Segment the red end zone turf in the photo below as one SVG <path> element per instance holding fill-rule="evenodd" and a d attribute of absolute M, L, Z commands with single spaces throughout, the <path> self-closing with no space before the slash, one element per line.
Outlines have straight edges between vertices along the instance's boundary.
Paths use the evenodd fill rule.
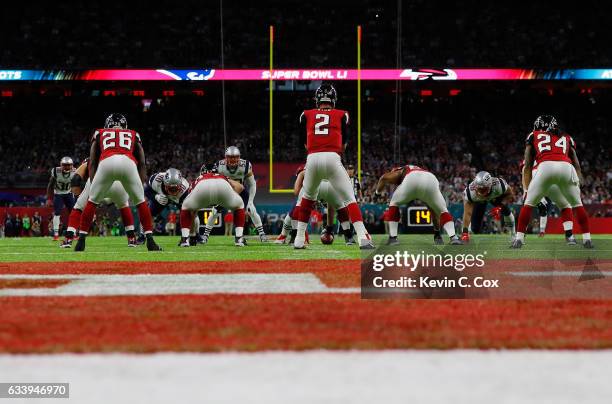
<path fill-rule="evenodd" d="M 545 348 L 589 349 L 612 347 L 612 303 L 606 300 L 361 300 L 358 294 L 321 293 L 317 294 L 249 294 L 59 297 L 1 297 L 2 317 L 0 324 L 0 352 L 90 352 L 217 351 L 228 350 L 377 349 L 409 348 L 430 349 L 473 348 Z M 359 285 L 359 261 L 326 260 L 286 262 L 260 261 L 249 262 L 123 263 L 92 262 L 67 264 L 63 267 L 46 263 L 11 263 L 3 266 L 2 274 L 73 274 L 266 273 L 307 272 L 316 274 L 327 286 L 354 287 Z"/>

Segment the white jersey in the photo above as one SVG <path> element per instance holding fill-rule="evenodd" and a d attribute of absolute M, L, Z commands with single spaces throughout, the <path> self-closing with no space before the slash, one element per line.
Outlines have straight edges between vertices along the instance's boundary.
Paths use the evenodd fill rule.
<path fill-rule="evenodd" d="M 240 159 L 238 164 L 235 168 L 230 168 L 226 165 L 226 161 L 224 160 L 219 160 L 215 166 L 217 169 L 219 174 L 223 175 L 242 184 L 243 184 L 245 180 L 248 173 L 252 171 L 252 165 L 248 160 Z"/>
<path fill-rule="evenodd" d="M 179 193 L 175 195 L 169 195 L 165 190 L 163 186 L 163 179 L 165 175 L 165 172 L 159 172 L 159 173 L 152 175 L 149 179 L 148 183 L 152 190 L 157 194 L 167 195 L 169 201 L 175 204 L 181 204 L 182 200 L 186 194 L 190 186 L 189 182 L 183 177 Z"/>
<path fill-rule="evenodd" d="M 54 194 L 60 194 L 58 195 L 68 194 L 71 190 L 71 181 L 76 171 L 74 167 L 70 172 L 66 173 L 63 172 L 61 167 L 55 167 L 51 169 L 51 175 L 55 180 L 54 190 Z"/>
<path fill-rule="evenodd" d="M 481 196 L 476 193 L 476 185 L 472 181 L 465 190 L 464 193 L 464 200 L 467 201 L 476 203 L 489 202 L 501 196 L 505 193 L 508 188 L 508 185 L 504 179 L 500 177 L 493 177 L 491 190 L 489 194 L 485 196 Z"/>

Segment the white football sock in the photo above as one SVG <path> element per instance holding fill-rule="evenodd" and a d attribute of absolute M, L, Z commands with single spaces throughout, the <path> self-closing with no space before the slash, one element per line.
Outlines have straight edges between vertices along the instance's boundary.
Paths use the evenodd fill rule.
<path fill-rule="evenodd" d="M 358 221 L 360 222 L 353 222 L 353 225 L 357 234 L 359 240 L 365 239 L 369 239 L 367 231 L 362 221 Z"/>
<path fill-rule="evenodd" d="M 398 233 L 398 228 L 399 222 L 395 221 L 388 221 L 389 231 L 389 236 L 392 237 L 397 237 Z"/>
<path fill-rule="evenodd" d="M 455 227 L 453 221 L 447 221 L 443 226 L 444 231 L 445 231 L 450 238 L 452 238 L 457 235 L 456 234 L 455 231 Z"/>
<path fill-rule="evenodd" d="M 57 235 L 59 232 L 60 220 L 60 216 L 54 215 L 53 217 L 52 224 L 54 235 Z"/>
<path fill-rule="evenodd" d="M 238 237 L 243 237 L 243 227 L 235 227 L 235 236 Z"/>
<path fill-rule="evenodd" d="M 547 225 L 547 216 L 541 216 L 540 219 L 540 233 L 545 233 Z"/>

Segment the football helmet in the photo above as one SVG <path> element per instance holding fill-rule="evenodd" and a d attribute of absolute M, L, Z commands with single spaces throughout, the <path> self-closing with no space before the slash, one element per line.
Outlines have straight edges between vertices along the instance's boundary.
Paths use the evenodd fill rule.
<path fill-rule="evenodd" d="M 173 196 L 179 194 L 181 186 L 183 177 L 180 171 L 174 168 L 169 168 L 165 173 L 162 182 L 168 194 Z"/>
<path fill-rule="evenodd" d="M 315 102 L 318 109 L 322 103 L 332 104 L 330 105 L 334 108 L 337 100 L 337 93 L 335 89 L 330 83 L 325 83 L 318 87 L 315 93 Z"/>
<path fill-rule="evenodd" d="M 539 115 L 534 123 L 533 131 L 541 131 L 550 132 L 558 130 L 558 123 L 555 117 L 551 115 Z"/>
<path fill-rule="evenodd" d="M 218 173 L 218 171 L 217 166 L 213 163 L 209 164 L 205 164 L 201 167 L 200 174 L 213 173 Z"/>
<path fill-rule="evenodd" d="M 66 173 L 71 171 L 73 167 L 73 161 L 71 157 L 67 156 L 66 156 L 61 159 L 60 164 L 61 167 L 63 172 Z"/>
<path fill-rule="evenodd" d="M 237 167 L 239 163 L 240 159 L 240 150 L 235 146 L 229 146 L 225 151 L 225 155 L 226 165 L 231 168 Z"/>
<path fill-rule="evenodd" d="M 124 115 L 117 113 L 113 113 L 107 117 L 105 121 L 105 128 L 113 128 L 126 129 L 128 128 L 127 124 L 127 120 Z"/>
<path fill-rule="evenodd" d="M 481 171 L 477 173 L 475 178 L 473 182 L 475 186 L 476 193 L 481 196 L 487 196 L 490 192 L 492 187 L 493 181 L 492 177 L 490 173 L 486 171 Z"/>

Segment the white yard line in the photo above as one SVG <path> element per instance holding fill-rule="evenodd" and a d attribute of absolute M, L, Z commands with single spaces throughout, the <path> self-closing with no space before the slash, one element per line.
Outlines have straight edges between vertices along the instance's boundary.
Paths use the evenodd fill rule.
<path fill-rule="evenodd" d="M 331 351 L 191 354 L 112 354 L 0 355 L 0 381 L 5 382 L 70 382 L 70 402 L 95 404 L 100 403 L 255 403 L 275 404 L 348 403 L 352 404 L 369 403 L 401 404 L 412 403 L 468 403 L 472 404 L 509 403 L 535 404 L 550 403 L 561 404 L 572 403 L 591 404 L 608 403 L 612 393 L 609 377 L 612 372 L 612 351 L 456 351 Z M 9 401 L 26 404 L 39 401 L 26 399 Z"/>
<path fill-rule="evenodd" d="M 87 274 L 77 275 L 20 275 L 16 274 L 0 275 L 0 279 L 16 279 L 45 280 L 68 279 L 70 283 L 53 288 L 8 288 L 0 289 L 0 296 L 107 296 L 146 295 L 207 294 L 277 294 L 348 293 L 360 293 L 360 288 L 328 288 L 316 275 L 309 273 L 272 273 L 231 273 L 229 274 L 141 274 L 119 275 L 91 275 Z"/>

